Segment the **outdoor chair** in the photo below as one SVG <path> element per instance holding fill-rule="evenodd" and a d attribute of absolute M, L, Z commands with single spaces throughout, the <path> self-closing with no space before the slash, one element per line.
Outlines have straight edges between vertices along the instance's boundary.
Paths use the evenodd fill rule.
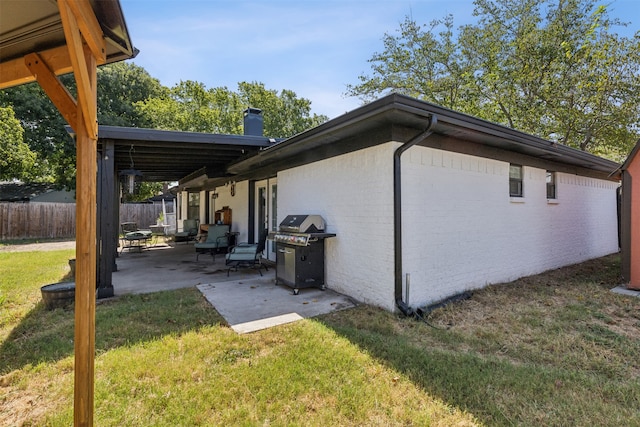
<path fill-rule="evenodd" d="M 183 231 L 176 233 L 174 237 L 175 242 L 184 241 L 188 242 L 195 239 L 198 232 L 198 220 L 194 219 L 187 219 L 183 221 Z"/>
<path fill-rule="evenodd" d="M 246 268 L 257 267 L 260 274 L 262 276 L 261 268 L 264 267 L 266 272 L 268 270 L 267 266 L 261 262 L 263 251 L 265 250 L 266 240 L 268 234 L 268 230 L 264 230 L 261 234 L 257 244 L 241 243 L 232 247 L 226 255 L 225 264 L 228 266 L 227 277 L 233 267 L 236 271 L 241 267 Z"/>
<path fill-rule="evenodd" d="M 213 224 L 208 227 L 207 237 L 204 243 L 195 243 L 194 247 L 195 247 L 197 255 L 195 260 L 198 260 L 200 254 L 205 253 L 210 253 L 215 261 L 215 254 L 218 250 L 223 248 L 226 249 L 229 244 L 230 225 L 213 225 Z"/>

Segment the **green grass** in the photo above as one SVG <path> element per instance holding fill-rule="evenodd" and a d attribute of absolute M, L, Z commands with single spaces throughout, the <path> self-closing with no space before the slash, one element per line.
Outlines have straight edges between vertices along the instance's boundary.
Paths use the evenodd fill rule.
<path fill-rule="evenodd" d="M 475 292 L 471 299 L 432 312 L 429 325 L 366 306 L 245 335 L 235 334 L 195 288 L 123 297 L 96 306 L 95 424 L 100 426 L 295 425 L 327 426 L 332 425 L 435 425 L 513 425 L 536 426 L 597 425 L 601 426 L 640 425 L 640 357 L 640 300 L 608 292 L 618 281 L 619 259 L 614 256 Z M 2 323 L 0 329 L 0 425 L 72 425 L 73 377 L 73 310 L 45 310 L 40 301 L 39 286 L 63 279 L 71 251 L 0 254 Z"/>

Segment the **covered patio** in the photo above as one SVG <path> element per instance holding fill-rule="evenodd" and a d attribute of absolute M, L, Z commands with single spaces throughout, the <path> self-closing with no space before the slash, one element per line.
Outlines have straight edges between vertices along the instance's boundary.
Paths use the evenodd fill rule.
<path fill-rule="evenodd" d="M 164 291 L 196 286 L 204 296 L 225 319 L 231 328 L 240 333 L 247 333 L 355 306 L 350 298 L 329 290 L 305 289 L 295 296 L 289 287 L 275 285 L 275 267 L 271 267 L 260 276 L 258 270 L 252 268 L 232 270 L 228 277 L 224 254 L 217 254 L 214 259 L 208 255 L 201 256 L 198 262 L 193 244 L 160 242 L 141 251 L 125 251 L 118 256 L 118 271 L 114 272 L 112 277 L 115 296 Z"/>

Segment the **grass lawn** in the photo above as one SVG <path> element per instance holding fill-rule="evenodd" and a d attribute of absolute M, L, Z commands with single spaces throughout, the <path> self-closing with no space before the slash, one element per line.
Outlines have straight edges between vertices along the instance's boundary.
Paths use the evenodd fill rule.
<path fill-rule="evenodd" d="M 410 320 L 367 305 L 246 335 L 236 335 L 195 288 L 124 297 L 97 304 L 96 315 L 95 424 L 100 426 L 293 425 L 327 426 L 336 425 L 386 426 L 391 425 L 445 426 L 488 425 L 603 426 L 640 425 L 640 299 L 613 294 L 608 290 L 618 283 L 619 257 L 612 256 L 475 292 L 472 298 L 432 312 L 427 323 Z M 68 271 L 67 261 L 74 251 L 0 253 L 0 425 L 69 426 L 73 419 L 73 310 L 44 310 L 39 291 L 41 285 L 60 281 Z"/>

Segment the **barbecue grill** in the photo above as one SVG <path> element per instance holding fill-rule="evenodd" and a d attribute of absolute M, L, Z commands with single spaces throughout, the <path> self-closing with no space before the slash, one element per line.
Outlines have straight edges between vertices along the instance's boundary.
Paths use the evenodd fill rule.
<path fill-rule="evenodd" d="M 320 215 L 289 215 L 280 223 L 278 231 L 270 233 L 268 238 L 276 242 L 276 283 L 286 285 L 292 288 L 295 295 L 299 294 L 299 289 L 313 287 L 325 290 L 324 271 L 324 239 L 337 236 L 334 233 L 325 233 L 325 223 Z"/>

